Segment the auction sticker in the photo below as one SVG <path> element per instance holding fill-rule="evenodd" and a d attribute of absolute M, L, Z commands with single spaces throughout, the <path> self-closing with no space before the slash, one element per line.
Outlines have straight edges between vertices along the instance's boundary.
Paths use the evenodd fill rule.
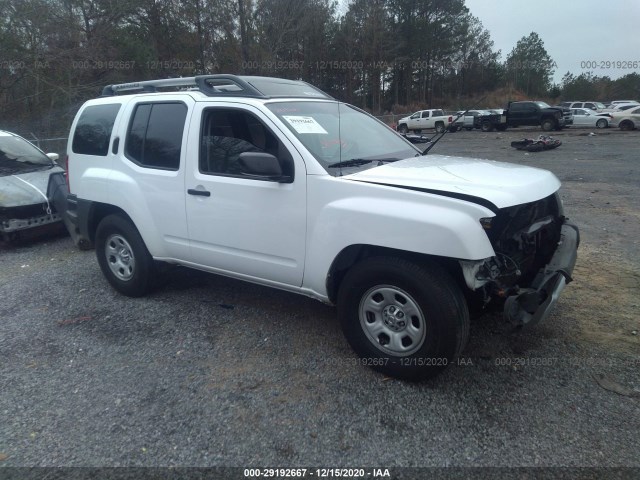
<path fill-rule="evenodd" d="M 284 119 L 295 129 L 297 133 L 304 134 L 329 134 L 313 117 L 307 116 L 283 116 Z"/>

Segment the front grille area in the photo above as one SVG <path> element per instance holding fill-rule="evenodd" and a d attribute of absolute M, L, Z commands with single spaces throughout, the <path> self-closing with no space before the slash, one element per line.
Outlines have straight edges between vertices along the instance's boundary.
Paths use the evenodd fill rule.
<path fill-rule="evenodd" d="M 562 208 L 557 193 L 543 199 L 529 203 L 501 209 L 491 223 L 491 227 L 487 232 L 490 240 L 498 257 L 517 267 L 521 274 L 514 279 L 521 286 L 526 286 L 531 282 L 539 270 L 548 264 L 559 243 L 561 227 L 563 222 Z"/>

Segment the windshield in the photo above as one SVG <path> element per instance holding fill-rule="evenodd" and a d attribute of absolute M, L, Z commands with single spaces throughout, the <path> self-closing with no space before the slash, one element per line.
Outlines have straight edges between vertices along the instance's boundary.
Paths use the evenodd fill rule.
<path fill-rule="evenodd" d="M 541 108 L 550 108 L 550 107 L 547 103 L 540 101 L 536 102 L 535 103 Z"/>
<path fill-rule="evenodd" d="M 282 121 L 318 161 L 329 174 L 336 176 L 341 175 L 345 169 L 349 173 L 374 167 L 386 162 L 395 161 L 419 155 L 420 151 L 409 143 L 388 127 L 369 115 L 349 105 L 336 102 L 293 102 L 272 103 L 267 105 Z"/>
<path fill-rule="evenodd" d="M 0 133 L 0 176 L 28 172 L 53 167 L 53 162 L 45 154 L 32 144 L 20 137 Z"/>

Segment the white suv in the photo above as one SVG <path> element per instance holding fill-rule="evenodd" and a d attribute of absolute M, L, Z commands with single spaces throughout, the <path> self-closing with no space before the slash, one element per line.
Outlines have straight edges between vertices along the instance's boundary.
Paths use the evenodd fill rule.
<path fill-rule="evenodd" d="M 101 269 L 112 286 L 127 296 L 141 296 L 153 289 L 159 262 L 178 264 L 303 294 L 336 306 L 347 339 L 366 364 L 391 376 L 413 379 L 431 377 L 452 362 L 464 349 L 469 333 L 469 308 L 502 305 L 507 319 L 519 326 L 532 325 L 545 318 L 573 271 L 579 239 L 578 230 L 565 220 L 558 192 L 561 183 L 549 171 L 491 161 L 420 154 L 420 150 L 365 112 L 336 100 L 304 82 L 270 78 L 212 75 L 187 78 L 106 86 L 102 97 L 84 103 L 74 120 L 68 144 L 69 215 L 83 244 L 94 245 Z"/>

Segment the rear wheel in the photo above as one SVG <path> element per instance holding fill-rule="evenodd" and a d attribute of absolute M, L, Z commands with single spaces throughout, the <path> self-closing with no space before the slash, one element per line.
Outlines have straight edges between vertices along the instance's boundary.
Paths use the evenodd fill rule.
<path fill-rule="evenodd" d="M 489 132 L 493 131 L 493 126 L 491 122 L 489 121 L 483 121 L 481 124 L 481 130 L 484 132 Z"/>
<path fill-rule="evenodd" d="M 435 264 L 421 266 L 403 259 L 394 257 L 373 257 L 364 260 L 352 268 L 346 275 L 341 285 L 338 298 L 338 316 L 347 340 L 366 365 L 393 377 L 417 380 L 432 377 L 439 373 L 461 353 L 467 342 L 469 333 L 469 313 L 462 293 L 446 271 Z"/>
<path fill-rule="evenodd" d="M 435 124 L 435 129 L 437 133 L 442 133 L 445 131 L 445 127 L 443 122 L 439 122 Z"/>
<path fill-rule="evenodd" d="M 154 262 L 143 241 L 138 231 L 131 221 L 120 214 L 106 216 L 100 223 L 96 231 L 95 247 L 97 259 L 103 273 L 111 285 L 122 294 L 133 297 L 143 296 L 153 288 L 156 271 Z"/>
<path fill-rule="evenodd" d="M 629 130 L 633 130 L 635 127 L 632 121 L 628 120 L 623 120 L 619 125 L 620 130 L 629 131 Z"/>

